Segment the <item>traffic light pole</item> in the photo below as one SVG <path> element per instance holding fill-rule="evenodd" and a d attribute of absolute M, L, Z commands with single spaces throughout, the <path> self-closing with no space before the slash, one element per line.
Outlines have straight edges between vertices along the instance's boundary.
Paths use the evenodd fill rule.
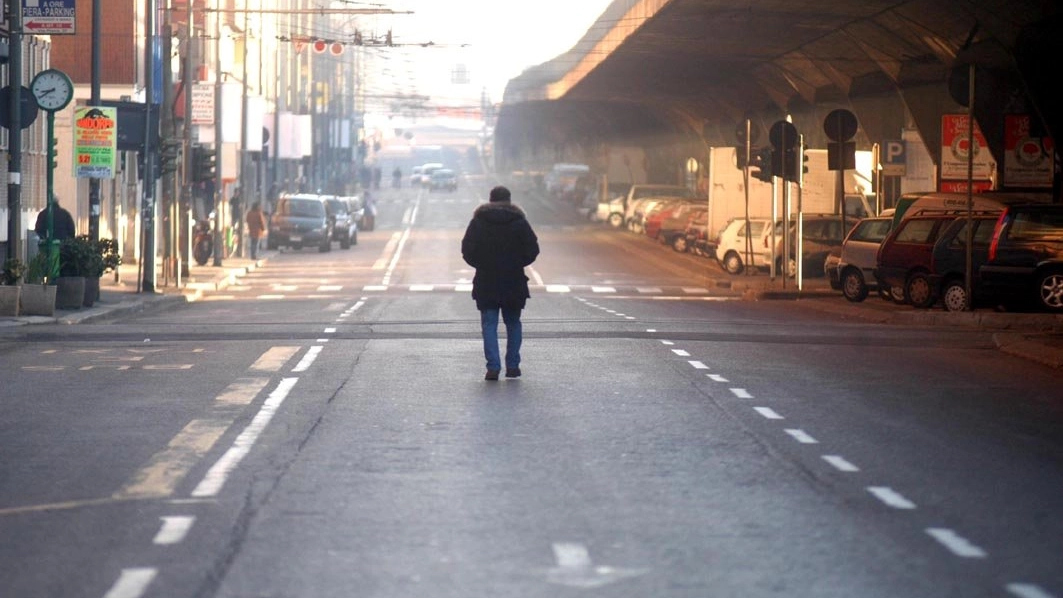
<path fill-rule="evenodd" d="M 214 220 L 213 266 L 220 267 L 224 264 L 222 257 L 224 249 L 222 230 L 222 212 L 224 208 L 224 195 L 222 165 L 222 88 L 220 48 L 221 40 L 221 12 L 215 12 L 215 78 L 214 101 L 214 135 L 215 157 Z"/>
<path fill-rule="evenodd" d="M 145 15 L 146 47 L 145 56 L 145 125 L 144 154 L 144 194 L 141 212 L 143 231 L 143 243 L 140 293 L 155 293 L 155 257 L 156 253 L 155 232 L 155 186 L 154 163 L 155 150 L 152 146 L 152 113 L 155 98 L 154 71 L 155 58 L 153 48 L 157 37 L 154 32 L 155 0 L 146 0 L 147 8 Z"/>

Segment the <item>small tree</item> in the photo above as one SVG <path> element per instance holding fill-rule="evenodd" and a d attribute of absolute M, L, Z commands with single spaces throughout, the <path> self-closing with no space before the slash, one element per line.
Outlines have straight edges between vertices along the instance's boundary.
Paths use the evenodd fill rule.
<path fill-rule="evenodd" d="M 9 258 L 4 262 L 2 274 L 0 274 L 0 284 L 8 286 L 13 286 L 18 285 L 27 270 L 27 265 L 17 258 Z"/>

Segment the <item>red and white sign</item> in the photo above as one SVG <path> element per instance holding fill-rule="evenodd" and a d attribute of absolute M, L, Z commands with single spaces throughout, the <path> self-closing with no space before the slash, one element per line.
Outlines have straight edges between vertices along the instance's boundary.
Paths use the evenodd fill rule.
<path fill-rule="evenodd" d="M 74 0 L 21 0 L 23 4 L 23 27 L 26 32 L 37 35 L 76 35 L 76 12 Z"/>
<path fill-rule="evenodd" d="M 1051 137 L 1032 137 L 1030 129 L 1031 116 L 1027 115 L 1005 115 L 1005 146 L 1003 179 L 1006 186 L 1019 187 L 1052 188 L 1052 162 L 1054 150 L 1054 144 Z"/>
<path fill-rule="evenodd" d="M 319 54 L 324 53 L 327 48 L 328 44 L 325 40 L 313 40 L 313 51 Z"/>
<path fill-rule="evenodd" d="M 975 121 L 973 131 L 974 148 L 969 148 L 968 129 L 968 116 L 964 114 L 942 115 L 942 132 L 940 190 L 944 190 L 947 181 L 966 181 L 968 177 L 968 158 L 969 150 L 973 150 L 973 163 L 972 178 L 976 187 L 980 186 L 978 182 L 986 182 L 990 184 L 995 174 L 996 166 L 986 140 Z"/>

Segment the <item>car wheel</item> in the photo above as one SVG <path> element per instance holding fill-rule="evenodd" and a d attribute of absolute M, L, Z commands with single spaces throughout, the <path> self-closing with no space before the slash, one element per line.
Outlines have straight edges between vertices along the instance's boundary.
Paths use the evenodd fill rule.
<path fill-rule="evenodd" d="M 352 231 L 351 235 L 350 244 L 353 245 L 357 245 L 358 241 L 358 233 L 357 229 L 353 231 Z"/>
<path fill-rule="evenodd" d="M 945 310 L 952 312 L 964 311 L 968 308 L 967 295 L 964 281 L 961 279 L 953 279 L 946 283 L 941 298 Z"/>
<path fill-rule="evenodd" d="M 609 215 L 608 220 L 609 224 L 614 228 L 620 228 L 623 224 L 623 216 L 618 213 L 613 213 Z"/>
<path fill-rule="evenodd" d="M 681 235 L 675 237 L 672 242 L 671 245 L 674 251 L 682 253 L 687 252 L 688 248 L 688 245 L 686 237 Z"/>
<path fill-rule="evenodd" d="M 331 240 L 326 239 L 323 243 L 319 245 L 319 252 L 329 252 L 331 249 Z"/>
<path fill-rule="evenodd" d="M 847 269 L 842 276 L 841 290 L 845 298 L 851 302 L 861 302 L 865 300 L 869 293 L 868 287 L 860 271 L 855 269 Z"/>
<path fill-rule="evenodd" d="M 725 271 L 731 274 L 738 274 L 742 272 L 744 267 L 741 258 L 737 253 L 732 251 L 726 254 L 722 262 L 722 265 Z"/>
<path fill-rule="evenodd" d="M 351 240 L 350 235 L 340 239 L 340 248 L 343 249 L 349 249 L 351 245 Z"/>
<path fill-rule="evenodd" d="M 924 309 L 928 308 L 933 304 L 934 298 L 931 286 L 927 274 L 923 272 L 916 272 L 909 277 L 905 286 L 905 300 L 915 307 Z"/>
<path fill-rule="evenodd" d="M 1054 312 L 1059 312 L 1063 311 L 1063 272 L 1049 272 L 1040 274 L 1038 278 L 1037 288 L 1038 292 L 1038 305 L 1044 309 Z"/>
<path fill-rule="evenodd" d="M 899 304 L 906 304 L 904 289 L 898 286 L 894 286 L 887 288 L 879 287 L 879 292 L 883 299 Z"/>

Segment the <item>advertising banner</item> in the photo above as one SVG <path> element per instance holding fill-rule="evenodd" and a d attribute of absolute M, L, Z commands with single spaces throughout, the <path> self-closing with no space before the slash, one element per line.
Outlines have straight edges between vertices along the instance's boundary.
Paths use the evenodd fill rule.
<path fill-rule="evenodd" d="M 1032 137 L 1030 123 L 1032 118 L 1028 115 L 1005 115 L 1005 134 L 1004 139 L 1005 147 L 1003 177 L 1004 185 L 1010 187 L 1052 188 L 1052 162 L 1054 150 L 1054 144 L 1051 137 Z"/>
<path fill-rule="evenodd" d="M 968 165 L 968 116 L 964 114 L 947 114 L 942 116 L 941 178 L 943 186 L 948 181 L 966 181 Z M 973 172 L 972 180 L 977 181 L 991 181 L 994 177 L 996 166 L 986 140 L 979 128 L 977 122 L 974 123 Z"/>
<path fill-rule="evenodd" d="M 85 106 L 75 109 L 74 126 L 74 169 L 76 178 L 95 178 L 100 179 L 115 178 L 118 130 L 117 123 L 117 107 Z"/>

